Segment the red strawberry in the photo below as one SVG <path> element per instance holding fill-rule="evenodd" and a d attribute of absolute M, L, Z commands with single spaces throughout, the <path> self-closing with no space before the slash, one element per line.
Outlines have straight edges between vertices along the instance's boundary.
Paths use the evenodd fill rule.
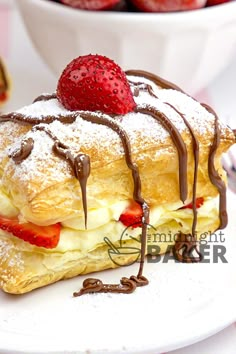
<path fill-rule="evenodd" d="M 207 0 L 131 0 L 134 5 L 140 10 L 146 12 L 166 12 L 173 11 L 190 10 L 204 7 L 206 3 Z"/>
<path fill-rule="evenodd" d="M 200 208 L 204 203 L 204 198 L 202 197 L 200 197 L 196 199 L 196 208 Z M 190 203 L 186 205 L 179 209 L 184 209 L 188 208 L 189 209 L 193 209 L 193 205 L 191 201 Z"/>
<path fill-rule="evenodd" d="M 142 227 L 142 219 L 143 213 L 142 208 L 137 202 L 133 201 L 124 211 L 120 216 L 119 221 L 120 221 L 126 226 L 132 226 L 133 228 Z"/>
<path fill-rule="evenodd" d="M 59 80 L 57 88 L 57 97 L 64 107 L 71 110 L 99 111 L 110 114 L 125 114 L 134 110 L 136 104 L 135 104 L 131 90 L 125 74 L 117 64 L 116 64 L 110 59 L 100 55 L 88 55 L 76 58 L 65 68 Z"/>
<path fill-rule="evenodd" d="M 59 0 L 63 3 L 72 7 L 80 9 L 91 10 L 103 10 L 110 9 L 120 1 L 121 0 Z"/>
<path fill-rule="evenodd" d="M 32 223 L 24 223 L 20 224 L 18 219 L 10 219 L 0 216 L 0 229 L 6 231 L 23 240 L 39 247 L 50 248 L 55 248 L 59 242 L 60 232 L 61 227 L 59 223 L 54 225 L 46 226 L 39 226 Z"/>
<path fill-rule="evenodd" d="M 207 0 L 207 4 L 205 5 L 210 6 L 217 5 L 225 3 L 230 1 L 232 0 Z"/>

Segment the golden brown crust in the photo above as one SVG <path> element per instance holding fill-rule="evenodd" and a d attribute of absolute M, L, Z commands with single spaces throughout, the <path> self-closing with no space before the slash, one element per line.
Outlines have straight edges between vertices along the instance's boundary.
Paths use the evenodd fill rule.
<path fill-rule="evenodd" d="M 83 215 L 81 192 L 79 182 L 72 175 L 70 166 L 51 153 L 50 159 L 43 155 L 41 160 L 35 160 L 30 167 L 37 170 L 37 174 L 32 173 L 32 169 L 27 172 L 23 162 L 21 166 L 16 164 L 5 156 L 2 162 L 5 166 L 2 180 L 5 188 L 18 208 L 26 219 L 37 224 L 46 225 L 65 220 L 74 216 L 79 216 Z M 173 203 L 179 200 L 178 159 L 176 150 L 170 138 L 166 138 L 162 143 L 155 143 L 149 150 L 141 139 L 134 140 L 133 150 L 138 152 L 133 154 L 133 159 L 139 167 L 142 183 L 142 193 L 147 202 L 151 205 L 158 205 L 166 203 Z M 87 193 L 88 207 L 92 209 L 101 207 L 101 201 L 107 205 L 111 204 L 115 201 L 132 199 L 133 182 L 131 173 L 125 162 L 124 155 L 117 159 L 115 147 L 111 146 L 103 150 L 104 157 L 113 159 L 105 162 L 97 151 L 97 159 L 94 164 L 91 157 L 92 165 L 91 174 L 88 180 Z M 219 193 L 209 180 L 208 171 L 208 160 L 210 145 L 212 141 L 212 137 L 208 135 L 198 136 L 200 145 L 200 155 L 197 188 L 197 196 L 212 197 Z M 215 166 L 224 179 L 225 174 L 220 163 L 221 156 L 235 140 L 233 134 L 228 127 L 222 127 L 221 132 L 222 136 L 221 143 L 215 158 Z M 190 137 L 188 132 L 183 132 L 182 136 L 188 147 L 188 200 L 192 194 L 194 163 Z M 65 174 L 58 180 L 56 172 L 52 172 L 56 166 L 60 166 Z M 81 150 L 90 156 L 92 152 L 89 148 Z M 19 136 L 25 133 L 23 127 L 19 131 Z M 3 143 L 7 147 L 8 136 Z M 4 163 L 7 159 L 8 164 Z"/>
<path fill-rule="evenodd" d="M 52 252 L 45 251 L 39 248 L 38 252 L 30 245 L 27 247 L 24 242 L 12 236 L 7 235 L 0 231 L 0 287 L 6 292 L 14 294 L 22 294 L 37 288 L 51 284 L 63 279 L 72 278 L 79 275 L 86 274 L 112 268 L 116 268 L 117 264 L 122 265 L 132 264 L 136 261 L 139 254 L 135 253 L 134 255 L 130 254 L 122 256 L 113 254 L 111 260 L 107 246 L 101 246 L 89 252 L 82 252 L 78 250 L 68 251 L 66 253 Z M 168 247 L 173 246 L 180 227 L 175 223 L 171 222 L 157 228 L 154 235 L 168 235 L 167 239 L 162 239 L 162 242 L 155 237 L 149 237 L 148 246 L 153 245 L 160 248 L 159 254 L 165 253 L 169 249 Z M 204 226 L 198 225 L 198 232 L 197 234 L 198 240 L 205 239 L 206 230 L 212 230 L 212 233 L 218 226 L 219 222 L 217 216 L 211 219 L 205 220 Z M 137 243 L 130 239 L 125 243 L 125 247 L 132 247 L 137 248 Z M 119 247 L 119 241 L 115 244 Z M 120 235 L 116 235 L 118 240 Z"/>

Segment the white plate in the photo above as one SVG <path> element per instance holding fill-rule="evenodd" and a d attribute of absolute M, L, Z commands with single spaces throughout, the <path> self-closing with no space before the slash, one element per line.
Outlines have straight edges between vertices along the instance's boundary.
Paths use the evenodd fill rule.
<path fill-rule="evenodd" d="M 24 353 L 47 353 L 64 354 L 125 353 L 139 353 L 152 354 L 178 348 L 201 340 L 217 332 L 236 320 L 235 306 L 236 284 L 236 263 L 233 257 L 236 251 L 235 232 L 235 217 L 234 195 L 230 194 L 228 203 L 230 222 L 224 233 L 227 241 L 221 244 L 227 248 L 226 256 L 227 264 L 218 263 L 196 264 L 182 264 L 171 262 L 166 263 L 146 264 L 145 274 L 150 280 L 149 286 L 138 289 L 135 293 L 130 295 L 112 294 L 103 294 L 87 295 L 77 298 L 72 298 L 72 293 L 80 287 L 85 277 L 79 277 L 75 279 L 61 282 L 22 296 L 12 296 L 0 292 L 0 353 Z M 137 264 L 132 266 L 95 274 L 106 282 L 117 282 L 121 276 L 137 273 Z M 212 256 L 212 242 L 211 246 L 210 259 Z"/>

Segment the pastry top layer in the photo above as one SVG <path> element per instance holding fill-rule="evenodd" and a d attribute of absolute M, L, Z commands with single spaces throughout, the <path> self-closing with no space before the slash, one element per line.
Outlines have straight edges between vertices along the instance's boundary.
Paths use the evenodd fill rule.
<path fill-rule="evenodd" d="M 56 98 L 48 100 L 36 102 L 11 114 L 13 119 L 15 114 L 24 116 L 31 125 L 14 122 L 0 122 L 0 170 L 4 191 L 10 195 L 14 204 L 19 208 L 26 219 L 41 224 L 47 224 L 57 221 L 62 221 L 70 217 L 83 213 L 81 205 L 81 193 L 78 180 L 74 177 L 70 164 L 53 153 L 52 148 L 54 141 L 45 131 L 35 129 L 35 126 L 45 127 L 54 137 L 67 146 L 74 157 L 80 153 L 88 155 L 91 161 L 91 174 L 88 180 L 87 190 L 88 208 L 97 208 L 103 203 L 111 203 L 113 199 L 120 200 L 132 198 L 132 180 L 126 164 L 124 150 L 118 134 L 106 126 L 89 122 L 80 117 L 82 112 L 73 112 L 76 117 L 75 121 L 71 123 L 64 123 L 60 122 L 61 117 L 71 116 L 72 112 L 66 110 Z M 152 203 L 156 202 L 161 203 L 179 200 L 178 185 L 178 158 L 176 149 L 167 131 L 150 115 L 134 112 L 121 116 L 112 117 L 96 112 L 96 116 L 100 115 L 116 122 L 126 133 L 129 139 L 133 161 L 139 166 L 143 187 L 143 194 L 146 200 Z M 163 89 L 150 80 L 136 76 L 128 76 L 134 98 L 139 108 L 153 107 L 167 116 L 179 131 L 187 147 L 189 156 L 188 160 L 189 196 L 191 192 L 193 166 L 192 137 L 181 116 L 178 111 L 188 120 L 200 144 L 200 163 L 199 188 L 202 187 L 201 195 L 214 195 L 218 194 L 210 183 L 207 170 L 207 160 L 210 146 L 213 140 L 215 119 L 214 115 L 210 113 L 199 103 L 182 92 L 171 89 Z M 216 155 L 216 164 L 218 167 L 220 155 L 234 142 L 234 137 L 230 129 L 220 122 L 221 142 Z M 8 156 L 20 149 L 22 140 L 33 139 L 34 145 L 30 155 L 20 163 L 16 163 Z M 53 117 L 53 121 L 48 124 L 40 123 L 35 125 L 35 118 L 42 122 L 46 117 Z"/>

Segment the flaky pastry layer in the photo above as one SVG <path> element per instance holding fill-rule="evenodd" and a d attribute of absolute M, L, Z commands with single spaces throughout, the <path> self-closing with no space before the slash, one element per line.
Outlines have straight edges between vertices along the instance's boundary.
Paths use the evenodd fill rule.
<path fill-rule="evenodd" d="M 105 244 L 97 245 L 95 249 L 85 250 L 82 251 L 78 249 L 68 250 L 65 252 L 59 252 L 55 250 L 48 251 L 44 249 L 35 247 L 15 237 L 0 230 L 0 286 L 6 292 L 14 294 L 22 294 L 58 281 L 64 279 L 72 278 L 78 275 L 86 274 L 125 265 L 131 264 L 138 261 L 140 244 L 129 237 L 123 241 L 122 246 L 135 248 L 138 251 L 132 255 L 133 250 L 127 251 L 131 253 L 119 255 L 112 253 L 109 247 Z M 179 223 L 174 220 L 170 221 L 157 227 L 155 231 L 150 227 L 148 234 L 147 250 L 146 253 L 150 252 L 151 246 L 155 246 L 155 250 L 159 248 L 158 254 L 166 253 L 174 244 L 176 240 L 176 236 L 181 228 Z M 217 212 L 211 212 L 209 218 L 205 217 L 199 219 L 197 230 L 197 236 L 198 240 L 206 239 L 206 235 L 218 228 L 219 222 Z M 115 235 L 116 242 L 112 242 L 116 247 L 120 247 L 121 233 Z M 125 233 L 129 233 L 128 229 Z"/>

